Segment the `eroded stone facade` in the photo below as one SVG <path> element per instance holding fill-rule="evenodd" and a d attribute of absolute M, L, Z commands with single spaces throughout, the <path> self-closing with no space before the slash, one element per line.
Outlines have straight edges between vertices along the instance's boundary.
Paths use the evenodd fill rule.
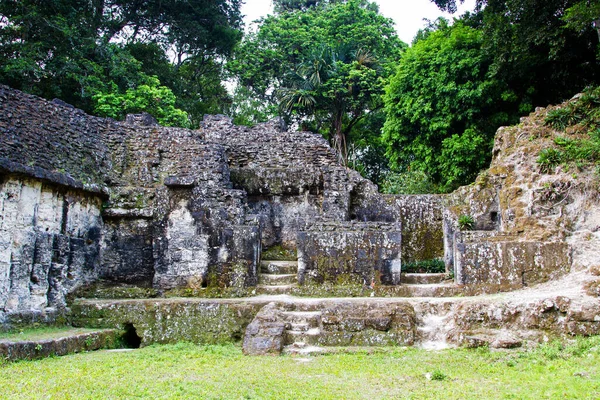
<path fill-rule="evenodd" d="M 565 239 L 569 221 L 562 214 L 571 193 L 557 182 L 555 198 L 538 186 L 526 189 L 529 203 L 524 201 L 523 182 L 517 182 L 500 160 L 508 146 L 498 138 L 493 168 L 473 185 L 446 196 L 391 196 L 379 194 L 376 186 L 355 172 L 338 164 L 332 150 L 321 136 L 306 132 L 287 132 L 278 120 L 251 128 L 236 126 L 225 116 L 207 116 L 199 130 L 160 127 L 146 116 L 130 116 L 125 123 L 93 117 L 58 102 L 50 102 L 0 86 L 0 319 L 14 321 L 29 313 L 38 319 L 66 307 L 75 289 L 92 284 L 133 285 L 157 296 L 205 292 L 241 296 L 257 293 L 263 249 L 275 246 L 298 250 L 297 286 L 290 293 L 321 293 L 310 289 L 321 287 L 355 295 L 444 296 L 511 290 L 559 278 L 570 270 L 573 254 Z M 274 306 L 275 320 L 270 313 L 258 313 L 264 303 L 235 307 L 216 302 L 118 303 L 129 311 L 122 315 L 114 308 L 103 309 L 101 318 L 114 311 L 114 324 L 136 324 L 150 343 L 178 340 L 183 331 L 199 341 L 242 339 L 246 325 L 253 327 L 247 339 L 263 349 L 294 341 L 294 319 L 308 317 L 308 330 L 319 328 L 318 344 L 343 345 L 389 343 L 412 344 L 418 339 L 418 324 L 429 315 L 402 301 L 389 306 L 328 303 L 318 310 Z M 402 263 L 443 258 L 448 273 L 435 278 L 439 284 L 403 284 Z M 259 324 L 262 320 L 284 326 L 280 339 L 264 342 L 260 337 L 271 328 Z M 476 233 L 461 232 L 457 221 L 462 213 L 474 217 Z M 210 316 L 206 325 L 192 328 L 186 321 Z M 232 322 L 224 336 L 216 334 L 220 320 Z M 554 222 L 562 224 L 548 233 L 540 229 Z M 537 218 L 534 231 L 527 231 L 527 223 Z M 132 307 L 141 315 L 128 314 Z M 79 314 L 81 321 L 93 317 Z"/>

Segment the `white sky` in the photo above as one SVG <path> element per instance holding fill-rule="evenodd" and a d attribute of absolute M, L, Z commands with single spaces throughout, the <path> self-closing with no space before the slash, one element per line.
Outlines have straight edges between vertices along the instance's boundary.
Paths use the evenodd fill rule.
<path fill-rule="evenodd" d="M 441 12 L 434 3 L 429 0 L 374 0 L 379 6 L 381 14 L 394 20 L 396 25 L 396 29 L 401 40 L 409 44 L 411 43 L 417 31 L 425 25 L 424 19 L 434 20 L 441 16 L 452 19 L 451 15 Z M 245 4 L 241 8 L 242 13 L 247 26 L 253 21 L 272 12 L 272 4 L 271 0 L 245 0 Z M 466 0 L 464 4 L 460 6 L 458 12 L 453 16 L 458 16 L 467 11 L 474 10 L 475 0 Z"/>

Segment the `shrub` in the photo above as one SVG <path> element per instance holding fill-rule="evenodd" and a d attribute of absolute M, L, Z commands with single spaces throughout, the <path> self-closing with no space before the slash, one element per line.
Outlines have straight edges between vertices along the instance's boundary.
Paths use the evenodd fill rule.
<path fill-rule="evenodd" d="M 402 272 L 409 273 L 445 273 L 445 264 L 443 260 L 437 259 L 433 259 L 431 260 L 426 260 L 418 261 L 407 263 L 402 266 Z"/>
<path fill-rule="evenodd" d="M 458 219 L 458 224 L 461 231 L 469 230 L 473 229 L 475 225 L 475 221 L 473 217 L 469 215 L 460 215 Z"/>

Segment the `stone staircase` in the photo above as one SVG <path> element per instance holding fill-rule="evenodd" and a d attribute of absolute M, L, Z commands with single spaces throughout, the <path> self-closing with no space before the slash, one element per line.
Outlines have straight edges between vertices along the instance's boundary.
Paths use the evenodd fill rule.
<path fill-rule="evenodd" d="M 290 260 L 262 260 L 260 267 L 259 283 L 257 286 L 257 292 L 260 294 L 287 294 L 289 290 L 297 286 L 297 279 L 298 262 Z"/>
<path fill-rule="evenodd" d="M 462 289 L 454 283 L 447 273 L 403 273 L 401 276 L 401 285 L 394 287 L 390 287 L 382 290 L 391 289 L 390 294 L 396 297 L 451 297 L 460 294 Z M 298 287 L 298 280 L 297 276 L 298 262 L 290 260 L 261 260 L 259 282 L 256 289 L 256 294 L 276 295 L 287 294 L 291 294 L 292 290 Z M 368 291 L 363 296 L 369 296 Z M 384 295 L 385 291 L 379 294 Z"/>
<path fill-rule="evenodd" d="M 444 273 L 401 273 L 401 284 L 437 284 L 442 283 L 448 280 L 449 278 L 448 274 Z"/>
<path fill-rule="evenodd" d="M 289 354 L 318 352 L 322 349 L 316 346 L 322 333 L 322 313 L 319 311 L 284 311 L 283 316 L 285 325 L 284 336 L 284 352 Z"/>
<path fill-rule="evenodd" d="M 401 273 L 401 284 L 398 288 L 396 295 L 400 297 L 449 297 L 456 296 L 461 290 L 450 277 L 449 274 L 443 273 Z"/>

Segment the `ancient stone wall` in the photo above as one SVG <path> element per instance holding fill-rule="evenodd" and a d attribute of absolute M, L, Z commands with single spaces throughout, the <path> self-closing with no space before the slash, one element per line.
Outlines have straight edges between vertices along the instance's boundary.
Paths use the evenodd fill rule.
<path fill-rule="evenodd" d="M 402 227 L 402 263 L 408 263 L 418 261 L 437 259 L 441 259 L 444 254 L 443 221 L 443 196 L 437 195 L 399 195 L 397 196 L 391 196 L 387 199 L 393 206 L 397 214 Z"/>
<path fill-rule="evenodd" d="M 282 245 L 292 248 L 296 247 L 296 233 L 299 227 L 308 220 L 319 219 L 330 214 L 334 220 L 348 220 L 349 192 L 353 187 L 342 187 L 342 192 L 329 190 L 333 180 L 338 186 L 342 183 L 335 179 L 331 171 L 341 170 L 340 177 L 347 180 L 348 173 L 346 169 L 339 167 L 334 153 L 321 136 L 307 132 L 288 132 L 283 130 L 277 120 L 251 128 L 233 125 L 230 118 L 223 116 L 207 116 L 203 123 L 203 132 L 208 140 L 221 144 L 226 150 L 229 165 L 231 181 L 234 187 L 244 191 L 248 194 L 248 204 L 249 214 L 255 215 L 262 228 L 262 243 L 264 247 Z M 330 209 L 331 197 L 348 197 L 341 209 Z"/>
<path fill-rule="evenodd" d="M 154 275 L 153 246 L 153 227 L 152 220 L 148 218 L 112 218 L 105 215 L 101 243 L 101 262 L 99 270 L 99 278 L 107 281 L 134 284 L 146 287 L 151 286 Z"/>
<path fill-rule="evenodd" d="M 61 290 L 62 296 L 73 288 L 98 278 L 110 281 L 148 285 L 152 283 L 162 290 L 185 284 L 206 285 L 211 283 L 225 286 L 255 284 L 260 247 L 260 235 L 257 221 L 246 216 L 246 193 L 231 188 L 229 170 L 223 145 L 207 142 L 200 131 L 161 127 L 131 118 L 125 123 L 90 116 L 61 102 L 50 102 L 0 86 L 0 174 L 39 178 L 30 191 L 28 182 L 24 186 L 24 198 L 30 199 L 32 210 L 37 208 L 39 186 L 53 182 L 57 193 L 70 193 L 77 188 L 85 190 L 83 197 L 94 197 L 94 215 L 99 231 L 92 237 L 84 233 L 68 236 L 83 239 L 96 250 L 93 263 L 86 254 L 85 269 L 94 273 L 85 275 L 70 273 Z M 34 289 L 40 298 L 33 303 L 22 293 L 3 300 L 9 309 L 38 309 L 45 304 L 61 303 L 52 292 L 44 293 L 45 287 Z M 43 240 L 31 238 L 31 250 L 24 240 L 12 241 L 13 253 L 33 257 L 42 255 L 33 244 Z M 63 230 L 47 230 L 61 234 L 77 230 L 84 232 L 90 227 L 87 220 L 68 220 Z M 20 258 L 5 256 L 4 269 L 30 276 Z M 66 246 L 68 264 L 80 243 L 69 238 L 65 244 L 49 237 L 49 247 Z M 85 213 L 77 208 L 79 200 L 69 201 L 69 216 Z M 9 218 L 18 218 L 17 211 L 6 209 L 2 213 Z M 24 230 L 33 231 L 37 229 L 35 223 L 24 221 Z M 25 278 L 19 280 L 17 292 L 26 292 Z M 47 279 L 42 276 L 42 286 L 47 285 Z M 10 285 L 5 277 L 1 284 Z M 48 206 L 42 202 L 39 210 Z M 181 220 L 177 216 L 189 216 Z"/>
<path fill-rule="evenodd" d="M 316 284 L 327 282 L 342 284 L 355 284 L 370 285 L 373 281 L 377 284 L 391 285 L 400 283 L 401 257 L 401 229 L 399 224 L 395 224 L 371 222 L 348 222 L 344 223 L 322 223 L 308 224 L 302 231 L 298 232 L 298 244 L 299 282 L 306 284 Z"/>
<path fill-rule="evenodd" d="M 33 309 L 42 311 L 47 307 L 61 308 L 65 307 L 65 295 L 74 289 L 97 278 L 99 267 L 99 242 L 103 225 L 101 217 L 101 199 L 95 195 L 75 189 L 70 189 L 34 179 L 11 175 L 0 175 L 0 312 L 19 312 Z"/>
<path fill-rule="evenodd" d="M 111 155 L 108 147 L 103 139 L 105 132 L 115 121 L 90 117 L 80 110 L 54 102 L 48 102 L 36 97 L 0 85 L 0 170 L 22 173 L 29 176 L 47 180 L 66 186 L 96 191 L 100 191 L 112 169 Z"/>
<path fill-rule="evenodd" d="M 519 288 L 557 279 L 569 272 L 572 263 L 570 246 L 563 242 L 547 242 L 519 241 L 511 240 L 510 236 L 479 231 L 480 232 L 459 232 L 455 234 L 454 243 L 454 267 L 455 279 L 458 284 L 469 285 L 487 285 L 503 291 Z"/>
<path fill-rule="evenodd" d="M 135 329 L 135 333 L 140 337 L 142 346 L 158 343 L 175 343 L 183 341 L 206 344 L 215 344 L 237 342 L 243 337 L 246 327 L 253 319 L 265 302 L 244 303 L 234 302 L 227 303 L 212 300 L 190 299 L 181 300 L 175 299 L 158 299 L 160 300 L 130 301 L 78 301 L 73 306 L 73 326 L 122 329 L 126 325 L 130 325 Z"/>

